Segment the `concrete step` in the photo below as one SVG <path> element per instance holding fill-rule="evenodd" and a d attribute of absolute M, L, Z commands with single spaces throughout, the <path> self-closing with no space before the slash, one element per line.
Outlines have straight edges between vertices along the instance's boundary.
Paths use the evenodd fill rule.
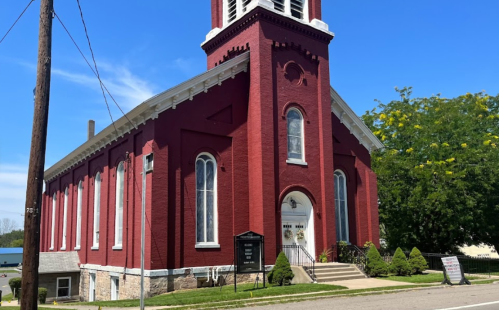
<path fill-rule="evenodd" d="M 330 268 L 316 269 L 315 272 L 317 274 L 327 273 L 340 272 L 348 272 L 352 271 L 353 272 L 358 272 L 358 270 L 352 267 L 347 267 L 345 268 Z"/>
<path fill-rule="evenodd" d="M 332 263 L 317 263 L 316 262 L 315 267 L 316 270 L 321 269 L 338 268 L 347 268 L 352 266 L 350 264 Z"/>
<path fill-rule="evenodd" d="M 317 278 L 317 282 L 321 283 L 324 282 L 330 282 L 346 280 L 361 279 L 365 279 L 366 277 L 362 274 L 359 274 L 355 275 L 347 275 L 343 276 L 325 277 Z"/>
<path fill-rule="evenodd" d="M 357 275 L 362 274 L 355 270 L 354 271 L 340 272 L 321 273 L 316 273 L 316 277 L 318 278 L 322 278 L 326 277 L 327 278 L 332 277 L 336 277 L 350 275 Z"/>

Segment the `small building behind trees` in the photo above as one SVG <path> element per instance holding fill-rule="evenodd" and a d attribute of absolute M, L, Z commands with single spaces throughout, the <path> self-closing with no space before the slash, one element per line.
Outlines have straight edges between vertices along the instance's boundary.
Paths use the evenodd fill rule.
<path fill-rule="evenodd" d="M 0 267 L 15 267 L 22 263 L 23 253 L 23 248 L 0 248 Z"/>

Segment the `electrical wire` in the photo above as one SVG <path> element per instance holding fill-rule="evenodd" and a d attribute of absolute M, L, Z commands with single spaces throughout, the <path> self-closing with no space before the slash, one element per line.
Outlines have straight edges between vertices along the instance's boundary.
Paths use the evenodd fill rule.
<path fill-rule="evenodd" d="M 13 28 L 26 11 L 29 7 L 34 1 L 35 0 L 30 0 L 30 1 L 26 7 L 22 12 L 20 15 L 9 29 L 5 35 L 0 40 L 0 44 L 1 44 Z"/>

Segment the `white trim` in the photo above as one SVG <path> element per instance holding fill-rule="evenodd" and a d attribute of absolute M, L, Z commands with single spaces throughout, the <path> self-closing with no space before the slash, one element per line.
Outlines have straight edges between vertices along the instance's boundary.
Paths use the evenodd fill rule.
<path fill-rule="evenodd" d="M 57 196 L 55 192 L 52 197 L 52 214 L 51 233 L 51 244 L 49 250 L 54 250 L 54 240 L 55 234 L 54 236 L 55 230 L 55 216 L 56 210 Z"/>
<path fill-rule="evenodd" d="M 195 246 L 195 248 L 220 248 L 220 244 L 216 243 L 197 243 Z"/>
<path fill-rule="evenodd" d="M 99 250 L 99 249 L 98 245 L 97 247 L 92 246 L 91 249 L 92 251 Z"/>
<path fill-rule="evenodd" d="M 78 184 L 77 191 L 77 216 L 76 235 L 75 250 L 80 249 L 81 245 L 81 240 L 82 214 L 83 194 L 83 182 L 81 179 Z"/>
<path fill-rule="evenodd" d="M 293 191 L 284 197 L 281 207 L 281 224 L 279 229 L 281 229 L 285 223 L 298 223 L 297 220 L 305 218 L 307 235 L 306 244 L 305 248 L 314 259 L 316 257 L 315 234 L 314 209 L 312 203 L 307 195 L 300 191 Z M 297 204 L 297 208 L 292 209 L 290 201 L 291 199 L 295 200 Z M 283 239 L 283 244 L 288 241 Z"/>
<path fill-rule="evenodd" d="M 76 246 L 75 248 L 74 246 L 74 251 L 78 251 L 82 249 L 81 248 L 80 246 Z"/>
<path fill-rule="evenodd" d="M 71 293 L 71 284 L 72 280 L 71 277 L 57 277 L 56 284 L 56 299 L 60 299 L 63 298 L 68 299 L 72 296 Z M 64 280 L 66 279 L 70 280 L 68 281 L 69 285 L 68 290 L 68 296 L 59 296 L 59 280 Z"/>
<path fill-rule="evenodd" d="M 120 279 L 120 278 L 121 277 L 112 275 L 110 276 L 111 286 L 111 300 L 119 300 Z"/>
<path fill-rule="evenodd" d="M 100 211 L 101 189 L 101 181 L 100 172 L 97 172 L 94 178 L 94 202 L 93 225 L 93 244 L 91 249 L 94 250 L 99 248 L 98 232 L 100 235 Z"/>
<path fill-rule="evenodd" d="M 125 169 L 125 165 L 123 160 L 118 165 L 116 169 L 115 196 L 116 196 L 115 201 L 115 245 L 113 246 L 113 250 L 118 249 L 122 249 L 123 239 L 123 224 L 124 220 L 123 211 L 124 198 L 125 186 L 125 174 L 124 176 Z M 121 230 L 121 236 L 120 233 L 120 228 Z M 121 216 L 121 221 L 119 220 Z"/>
<path fill-rule="evenodd" d="M 218 172 L 218 164 L 216 159 L 211 153 L 203 152 L 198 154 L 195 161 L 196 197 L 196 224 L 195 228 L 196 234 L 196 248 L 200 248 L 213 247 L 217 245 L 219 248 L 218 239 L 218 194 L 217 196 L 218 188 L 218 184 L 217 180 Z M 197 237 L 198 233 L 197 228 L 197 211 L 198 207 L 197 202 L 197 197 L 198 193 L 197 188 L 197 163 L 201 156 L 206 156 L 210 159 L 206 160 L 203 160 L 205 169 L 205 181 L 206 179 L 206 163 L 210 161 L 214 164 L 213 187 L 213 217 L 214 215 L 213 224 L 214 240 L 209 242 L 208 241 L 200 242 L 197 241 Z M 204 235 L 206 240 L 207 231 L 206 218 L 207 220 L 206 195 L 207 191 L 205 187 L 204 192 L 205 197 L 204 198 L 205 205 L 204 206 L 204 223 L 205 221 L 204 230 L 205 228 Z"/>
<path fill-rule="evenodd" d="M 357 139 L 370 153 L 376 150 L 382 149 L 385 147 L 382 143 L 353 111 L 343 99 L 339 95 L 331 86 L 330 90 L 331 102 L 331 109 L 334 114 L 339 118 L 341 123 L 344 124 Z"/>
<path fill-rule="evenodd" d="M 96 293 L 96 273 L 94 272 L 89 272 L 90 276 L 89 277 L 89 302 L 91 302 L 95 301 Z"/>
<path fill-rule="evenodd" d="M 291 164 L 304 166 L 308 166 L 308 163 L 302 160 L 294 159 L 289 159 L 289 157 L 286 161 L 286 163 Z"/>
<path fill-rule="evenodd" d="M 233 78 L 238 74 L 242 72 L 247 72 L 249 60 L 249 52 L 245 53 L 214 68 L 185 82 L 155 96 L 145 101 L 123 116 L 110 125 L 55 164 L 45 171 L 44 178 L 46 181 L 50 181 L 77 165 L 125 135 L 131 132 L 134 128 L 128 119 L 137 127 L 142 124 L 146 124 L 147 121 L 156 119 L 160 113 L 168 109 L 175 109 L 177 105 L 188 100 L 193 100 L 193 97 L 203 92 L 207 92 L 210 88 L 222 84 L 225 80 Z"/>
<path fill-rule="evenodd" d="M 62 242 L 61 249 L 59 250 L 63 251 L 66 249 L 67 235 L 67 218 L 69 191 L 68 187 L 66 187 L 64 193 L 63 215 L 63 223 Z"/>
<path fill-rule="evenodd" d="M 346 240 L 338 240 L 339 237 L 337 232 L 337 241 L 344 241 L 348 243 L 349 244 L 350 243 L 349 236 L 350 234 L 349 229 L 348 196 L 348 190 L 347 186 L 348 184 L 346 175 L 342 170 L 338 169 L 334 171 L 334 179 L 335 201 L 335 209 L 339 207 L 337 203 L 337 200 L 339 203 L 339 197 L 336 197 L 336 190 L 338 187 L 338 194 L 340 189 L 339 184 L 336 183 L 337 173 L 344 177 L 344 182 L 343 186 L 344 190 L 344 203 L 345 201 L 344 209 L 339 209 L 338 213 L 345 212 L 346 212 L 345 216 L 346 236 Z M 341 232 L 342 225 L 341 218 L 336 218 L 336 223 L 334 224 L 339 224 L 339 231 Z M 337 214 L 336 209 L 335 210 L 335 215 Z M 338 229 L 338 225 L 336 225 L 337 230 Z"/>

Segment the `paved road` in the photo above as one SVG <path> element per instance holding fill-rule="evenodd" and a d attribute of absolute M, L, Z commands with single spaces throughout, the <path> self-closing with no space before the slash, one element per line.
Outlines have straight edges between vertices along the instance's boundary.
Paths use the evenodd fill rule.
<path fill-rule="evenodd" d="M 262 309 L 274 309 L 279 310 L 284 309 L 288 310 L 319 309 L 358 310 L 358 309 L 381 310 L 457 310 L 463 309 L 470 310 L 499 310 L 499 284 L 491 284 L 489 285 L 478 285 L 429 289 L 379 295 L 351 297 L 331 298 L 302 302 L 254 307 L 255 310 Z"/>
<path fill-rule="evenodd" d="M 8 283 L 9 279 L 16 277 L 20 277 L 20 274 L 16 273 L 6 273 L 7 277 L 3 278 L 4 277 L 0 277 L 0 289 L 2 292 L 2 296 L 4 296 L 11 293 L 10 287 L 9 287 Z M 0 275 L 2 274 L 2 270 L 0 270 Z"/>

